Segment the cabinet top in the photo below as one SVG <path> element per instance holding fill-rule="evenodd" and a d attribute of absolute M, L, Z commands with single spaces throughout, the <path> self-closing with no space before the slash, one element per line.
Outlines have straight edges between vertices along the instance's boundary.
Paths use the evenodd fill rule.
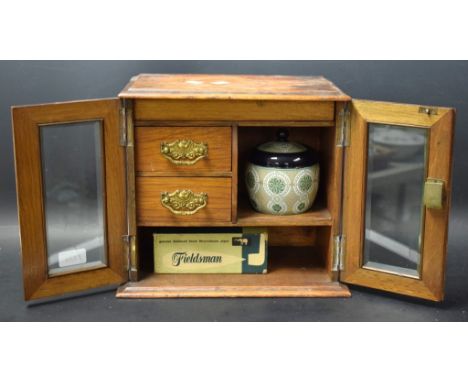
<path fill-rule="evenodd" d="M 347 101 L 351 99 L 330 81 L 320 76 L 290 76 L 268 75 L 233 75 L 211 74 L 141 74 L 132 78 L 118 97 L 125 98 L 170 99 L 188 99 L 253 100 L 292 100 L 315 101 Z"/>

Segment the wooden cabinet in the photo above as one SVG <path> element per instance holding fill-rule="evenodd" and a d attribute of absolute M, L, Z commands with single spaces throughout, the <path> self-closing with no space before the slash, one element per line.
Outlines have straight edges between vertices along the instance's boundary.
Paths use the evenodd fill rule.
<path fill-rule="evenodd" d="M 133 78 L 116 100 L 100 100 L 13 108 L 15 155 L 25 294 L 25 300 L 41 298 L 108 285 L 118 285 L 117 297 L 125 298 L 180 297 L 330 297 L 351 295 L 346 284 L 354 284 L 437 301 L 443 299 L 448 217 L 450 201 L 452 143 L 454 120 L 454 109 L 353 100 L 323 77 L 217 75 L 157 75 L 143 74 Z M 152 234 L 163 227 L 266 227 L 269 232 L 269 271 L 266 275 L 153 274 Z M 244 180 L 244 169 L 250 151 L 258 144 L 272 139 L 278 126 L 288 128 L 291 140 L 302 142 L 315 149 L 320 155 L 320 184 L 317 199 L 311 210 L 299 215 L 276 216 L 257 213 L 249 206 Z M 57 128 L 75 144 L 68 149 L 56 150 L 59 134 Z M 89 142 L 80 143 L 86 132 Z"/>

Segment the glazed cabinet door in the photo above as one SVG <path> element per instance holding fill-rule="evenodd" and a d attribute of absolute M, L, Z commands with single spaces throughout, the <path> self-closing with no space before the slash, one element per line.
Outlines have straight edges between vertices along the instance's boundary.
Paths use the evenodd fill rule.
<path fill-rule="evenodd" d="M 349 134 L 349 147 L 346 147 L 343 212 L 343 258 L 340 279 L 345 282 L 435 301 L 443 300 L 444 295 L 445 263 L 450 200 L 452 144 L 455 113 L 453 109 L 428 107 L 368 101 L 352 101 Z"/>
<path fill-rule="evenodd" d="M 119 100 L 111 99 L 20 107 L 13 107 L 12 112 L 18 204 L 25 300 L 29 300 L 49 297 L 88 289 L 120 284 L 127 279 L 125 248 L 122 237 L 127 231 L 126 219 L 125 170 L 125 151 L 119 144 Z"/>

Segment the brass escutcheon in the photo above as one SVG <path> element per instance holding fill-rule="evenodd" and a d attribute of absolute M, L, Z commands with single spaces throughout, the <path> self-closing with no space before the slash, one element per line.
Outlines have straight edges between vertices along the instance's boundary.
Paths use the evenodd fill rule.
<path fill-rule="evenodd" d="M 193 165 L 202 158 L 207 157 L 208 153 L 208 145 L 203 142 L 198 143 L 191 140 L 178 140 L 169 143 L 165 142 L 161 142 L 161 154 L 167 159 L 173 163 L 177 165 Z"/>
<path fill-rule="evenodd" d="M 190 190 L 177 190 L 171 193 L 167 192 L 161 192 L 161 204 L 168 209 L 174 214 L 179 215 L 193 215 L 199 210 L 203 208 L 207 205 L 208 196 L 207 193 L 195 193 Z"/>

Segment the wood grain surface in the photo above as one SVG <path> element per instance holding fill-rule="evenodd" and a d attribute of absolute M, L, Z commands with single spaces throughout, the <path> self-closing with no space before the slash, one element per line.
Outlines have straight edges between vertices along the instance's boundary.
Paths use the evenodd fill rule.
<path fill-rule="evenodd" d="M 351 125 L 351 143 L 346 155 L 344 186 L 344 233 L 346 237 L 344 270 L 341 275 L 341 280 L 345 282 L 436 301 L 442 300 L 444 296 L 445 261 L 446 255 L 448 218 L 450 202 L 452 146 L 454 119 L 454 110 L 446 108 L 438 108 L 438 115 L 420 114 L 418 105 L 405 105 L 367 101 L 353 101 Z M 417 279 L 363 268 L 363 255 L 365 211 L 367 147 L 368 122 L 373 122 L 425 128 L 430 130 L 427 169 L 427 176 L 442 179 L 445 183 L 446 199 L 442 210 L 425 210 L 422 252 L 421 278 Z"/>
<path fill-rule="evenodd" d="M 293 249 L 286 247 L 273 247 L 269 252 L 269 258 L 268 273 L 259 275 L 245 274 L 156 274 L 152 273 L 148 274 L 138 283 L 128 283 L 120 288 L 117 293 L 117 297 L 124 298 L 160 298 L 183 297 L 349 297 L 350 293 L 346 286 L 337 282 L 332 282 L 326 269 L 323 264 L 322 253 L 315 247 L 297 247 Z"/>
<path fill-rule="evenodd" d="M 232 134 L 231 165 L 232 172 L 231 195 L 231 203 L 232 207 L 231 216 L 231 220 L 234 224 L 237 222 L 238 210 L 238 192 L 239 174 L 238 151 L 238 128 L 237 124 L 233 124 L 232 129 Z"/>
<path fill-rule="evenodd" d="M 117 99 L 73 102 L 12 108 L 12 112 L 18 204 L 18 212 L 20 227 L 24 290 L 26 300 L 57 296 L 62 294 L 110 285 L 120 284 L 127 279 L 126 262 L 122 237 L 127 232 L 125 178 L 125 152 L 119 144 L 119 103 Z M 39 125 L 44 124 L 73 122 L 102 119 L 104 132 L 105 172 L 105 197 L 107 252 L 108 267 L 99 269 L 52 277 L 48 276 L 43 194 L 42 187 L 41 152 L 39 136 Z"/>
<path fill-rule="evenodd" d="M 136 161 L 136 171 L 151 173 L 163 172 L 176 174 L 187 173 L 191 173 L 194 171 L 220 171 L 231 172 L 231 127 L 207 127 L 201 126 L 199 127 L 138 127 L 135 129 Z M 161 143 L 170 143 L 177 140 L 191 140 L 197 143 L 206 143 L 208 146 L 208 155 L 191 165 L 178 165 L 173 163 L 161 153 Z"/>
<path fill-rule="evenodd" d="M 219 121 L 273 121 L 277 120 L 288 121 L 330 121 L 334 119 L 334 101 L 318 101 L 314 102 L 302 101 L 273 101 L 265 100 L 259 101 L 227 100 L 167 99 L 135 99 L 135 117 L 137 121 L 175 120 L 180 121 L 208 121 L 212 120 Z"/>
<path fill-rule="evenodd" d="M 293 100 L 318 101 L 322 100 L 333 101 L 346 101 L 351 99 L 326 78 L 320 76 L 238 75 L 208 74 L 141 74 L 132 78 L 119 96 L 124 98 L 177 99 L 218 99 L 241 100 Z"/>
<path fill-rule="evenodd" d="M 277 246 L 282 247 L 297 247 L 314 246 L 316 242 L 317 232 L 316 227 L 310 226 L 273 226 L 271 227 L 267 227 L 268 235 L 268 245 L 273 247 Z"/>
<path fill-rule="evenodd" d="M 136 184 L 136 193 L 137 219 L 138 225 L 151 226 L 159 226 L 196 225 L 202 223 L 209 225 L 212 222 L 231 222 L 231 178 L 185 177 L 181 178 L 175 177 L 137 177 Z M 183 216 L 175 214 L 161 204 L 161 193 L 187 189 L 197 193 L 204 192 L 208 194 L 208 201 L 206 206 L 192 215 Z"/>
<path fill-rule="evenodd" d="M 241 199 L 239 204 L 237 224 L 239 226 L 315 226 L 332 225 L 332 218 L 329 210 L 319 205 L 315 205 L 308 211 L 300 214 L 292 215 L 282 215 L 282 216 L 260 213 L 254 210 L 249 203 L 245 199 Z"/>

